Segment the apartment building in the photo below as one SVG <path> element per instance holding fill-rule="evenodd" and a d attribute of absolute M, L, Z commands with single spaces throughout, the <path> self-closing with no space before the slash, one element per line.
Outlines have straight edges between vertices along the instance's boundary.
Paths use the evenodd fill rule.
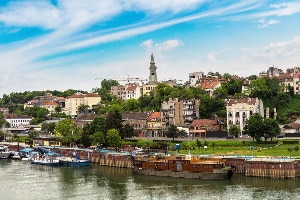
<path fill-rule="evenodd" d="M 95 105 L 96 106 L 101 100 L 101 98 L 98 94 L 94 93 L 83 94 L 81 93 L 77 93 L 75 94 L 70 96 L 65 99 L 65 107 L 63 110 L 63 112 L 67 115 L 73 116 L 71 117 L 77 116 L 78 112 L 78 107 L 83 104 L 88 106 L 91 111 Z"/>
<path fill-rule="evenodd" d="M 229 130 L 230 126 L 234 125 L 238 126 L 241 130 L 241 132 L 244 128 L 246 121 L 249 117 L 255 113 L 257 113 L 264 117 L 264 111 L 263 102 L 257 98 L 243 98 L 239 99 L 225 99 L 226 108 L 227 114 L 227 127 Z"/>

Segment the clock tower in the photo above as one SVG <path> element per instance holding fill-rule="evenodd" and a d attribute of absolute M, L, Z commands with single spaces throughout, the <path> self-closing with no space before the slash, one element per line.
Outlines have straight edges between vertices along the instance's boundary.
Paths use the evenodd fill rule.
<path fill-rule="evenodd" d="M 150 68 L 149 66 L 150 74 L 148 83 L 151 84 L 156 84 L 157 82 L 157 71 L 156 73 L 157 66 L 156 68 L 155 63 L 153 53 L 151 55 Z"/>

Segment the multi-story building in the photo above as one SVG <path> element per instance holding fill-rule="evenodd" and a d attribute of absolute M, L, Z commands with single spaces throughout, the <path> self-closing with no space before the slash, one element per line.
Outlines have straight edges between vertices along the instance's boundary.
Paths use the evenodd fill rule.
<path fill-rule="evenodd" d="M 60 105 L 56 102 L 52 101 L 47 101 L 49 102 L 42 102 L 40 105 L 40 107 L 47 109 L 49 112 L 49 114 L 55 113 L 55 107 L 59 106 Z"/>
<path fill-rule="evenodd" d="M 200 100 L 196 99 L 192 99 L 194 100 L 183 100 L 183 111 L 184 125 L 186 126 L 190 126 L 191 124 L 195 119 L 199 119 L 199 112 Z"/>
<path fill-rule="evenodd" d="M 149 115 L 149 113 L 141 112 L 132 112 L 130 113 L 122 113 L 122 117 L 123 123 L 122 123 L 123 125 L 127 124 L 131 125 L 134 129 L 134 134 L 137 136 L 146 136 L 147 128 L 147 119 Z"/>
<path fill-rule="evenodd" d="M 8 122 L 9 123 L 11 128 L 17 127 L 21 127 L 22 125 L 22 127 L 30 125 L 31 121 L 32 121 L 32 117 L 31 116 L 23 115 L 19 115 L 21 116 L 17 115 L 9 114 L 5 117 L 6 122 Z"/>
<path fill-rule="evenodd" d="M 147 119 L 147 134 L 144 136 L 149 137 L 164 137 L 165 135 L 163 131 L 162 132 L 162 128 L 161 113 L 159 112 L 152 112 Z"/>
<path fill-rule="evenodd" d="M 204 72 L 191 72 L 193 73 L 189 73 L 189 83 L 191 86 L 195 86 L 195 85 L 199 79 L 204 78 Z"/>
<path fill-rule="evenodd" d="M 112 86 L 111 89 L 111 94 L 114 95 L 123 100 L 134 99 L 138 99 L 142 94 L 142 90 L 143 88 L 137 83 L 129 83 L 124 86 L 122 85 L 116 86 Z"/>
<path fill-rule="evenodd" d="M 242 98 L 240 99 L 225 99 L 226 108 L 227 114 L 227 128 L 229 129 L 231 125 L 235 125 L 237 126 L 243 131 L 246 121 L 249 117 L 255 113 L 259 113 L 263 118 L 264 116 L 264 111 L 263 102 L 257 98 Z"/>
<path fill-rule="evenodd" d="M 164 101 L 161 105 L 161 118 L 163 131 L 165 132 L 170 126 L 172 124 L 176 126 L 180 126 L 184 124 L 183 111 L 183 102 L 178 100 L 178 98 L 172 99 L 171 97 L 168 101 Z"/>
<path fill-rule="evenodd" d="M 197 81 L 196 86 L 198 86 L 202 88 L 202 89 L 206 91 L 206 93 L 210 96 L 212 96 L 213 93 L 216 88 L 221 87 L 221 84 L 227 82 L 227 80 L 226 79 L 212 78 L 202 78 Z"/>
<path fill-rule="evenodd" d="M 157 84 L 156 83 L 152 84 L 148 83 L 146 85 L 145 83 L 142 87 L 142 95 L 144 95 L 149 96 L 150 94 L 150 92 L 154 91 L 157 86 Z"/>
<path fill-rule="evenodd" d="M 80 93 L 76 93 L 76 94 L 70 96 L 66 98 L 65 105 L 65 109 L 64 107 L 63 112 L 67 115 L 73 116 L 71 117 L 77 116 L 78 112 L 78 107 L 81 105 L 86 105 L 90 108 L 87 108 L 91 110 L 101 101 L 101 97 L 97 94 L 93 93 L 84 94 Z"/>

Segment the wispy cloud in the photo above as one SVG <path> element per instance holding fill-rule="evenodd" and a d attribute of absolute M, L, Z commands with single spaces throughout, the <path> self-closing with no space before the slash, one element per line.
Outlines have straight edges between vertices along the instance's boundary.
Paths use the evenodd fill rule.
<path fill-rule="evenodd" d="M 154 41 L 152 40 L 147 40 L 141 43 L 141 46 L 145 47 L 148 53 L 149 52 L 155 52 L 155 54 L 161 54 L 162 52 L 169 51 L 173 49 L 181 46 L 184 45 L 184 42 L 180 40 L 176 39 L 171 39 L 169 40 L 164 41 L 161 43 L 154 43 Z"/>
<path fill-rule="evenodd" d="M 262 20 L 258 20 L 259 26 L 258 24 L 258 28 L 265 28 L 271 25 L 277 24 L 281 22 L 278 20 L 271 19 L 267 20 L 261 19 Z"/>

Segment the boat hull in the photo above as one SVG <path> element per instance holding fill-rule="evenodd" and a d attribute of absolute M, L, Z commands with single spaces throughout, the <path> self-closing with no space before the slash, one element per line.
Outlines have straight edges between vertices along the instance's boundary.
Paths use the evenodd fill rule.
<path fill-rule="evenodd" d="M 59 161 L 60 165 L 69 166 L 76 167 L 89 166 L 91 165 L 91 161 L 89 160 L 78 159 L 62 158 L 63 159 L 59 159 Z"/>
<path fill-rule="evenodd" d="M 230 172 L 228 171 L 221 171 L 221 170 L 217 172 L 194 172 L 196 173 L 186 171 L 176 172 L 178 171 L 164 170 L 160 171 L 158 170 L 154 170 L 140 169 L 134 168 L 133 171 L 134 174 L 137 174 L 151 176 L 171 177 L 183 178 L 198 179 L 230 179 L 231 177 Z"/>
<path fill-rule="evenodd" d="M 11 153 L 9 152 L 0 152 L 0 159 L 8 159 L 11 155 Z"/>
<path fill-rule="evenodd" d="M 54 159 L 52 160 L 31 160 L 31 163 L 34 164 L 39 165 L 54 166 L 58 166 L 60 164 L 59 161 L 60 160 L 56 160 Z"/>

